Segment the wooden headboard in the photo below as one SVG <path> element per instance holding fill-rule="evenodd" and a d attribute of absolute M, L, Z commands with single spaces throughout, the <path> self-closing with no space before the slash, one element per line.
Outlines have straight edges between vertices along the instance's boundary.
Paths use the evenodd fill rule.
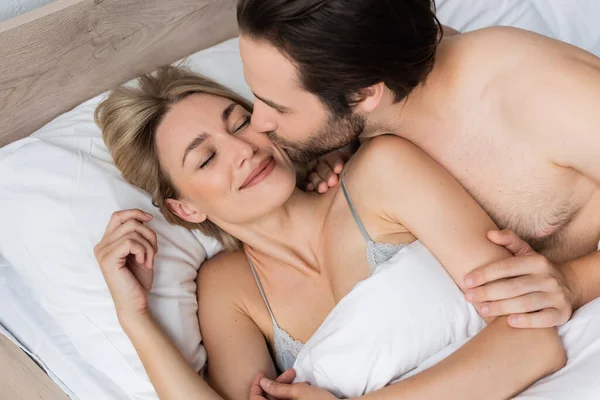
<path fill-rule="evenodd" d="M 235 0 L 58 0 L 53 3 L 24 15 L 0 23 L 0 147 L 29 135 L 54 118 L 90 98 L 135 77 L 237 35 L 237 26 L 235 18 Z"/>

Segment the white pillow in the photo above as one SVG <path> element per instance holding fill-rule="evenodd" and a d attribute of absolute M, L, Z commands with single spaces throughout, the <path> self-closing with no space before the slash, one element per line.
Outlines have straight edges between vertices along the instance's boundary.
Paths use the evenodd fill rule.
<path fill-rule="evenodd" d="M 62 115 L 29 137 L 0 149 L 0 252 L 35 293 L 42 306 L 55 320 L 85 360 L 100 370 L 120 387 L 132 399 L 157 399 L 156 395 L 130 342 L 119 326 L 113 304 L 93 254 L 93 247 L 100 240 L 111 214 L 117 210 L 136 207 L 151 212 L 156 218 L 148 225 L 158 233 L 159 251 L 156 260 L 156 276 L 150 298 L 151 307 L 156 318 L 175 342 L 186 358 L 199 371 L 206 361 L 198 324 L 195 280 L 200 263 L 222 249 L 216 241 L 167 223 L 151 203 L 150 197 L 144 192 L 126 183 L 112 162 L 111 157 L 102 140 L 100 131 L 93 121 L 94 109 L 106 95 L 101 95 Z M 249 91 L 243 82 L 237 42 L 233 40 L 190 57 L 187 62 L 189 66 L 248 95 Z"/>

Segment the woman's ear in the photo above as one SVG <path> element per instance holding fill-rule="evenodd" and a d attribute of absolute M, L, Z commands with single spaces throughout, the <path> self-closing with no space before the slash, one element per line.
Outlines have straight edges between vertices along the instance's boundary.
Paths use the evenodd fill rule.
<path fill-rule="evenodd" d="M 381 82 L 374 85 L 361 89 L 357 95 L 360 101 L 355 105 L 355 110 L 361 113 L 369 113 L 375 110 L 380 103 L 383 97 L 385 89 L 385 84 Z"/>
<path fill-rule="evenodd" d="M 168 208 L 175 214 L 184 220 L 193 223 L 199 223 L 203 222 L 207 219 L 207 215 L 198 211 L 196 208 L 190 205 L 183 201 L 172 199 L 166 199 L 166 203 Z"/>

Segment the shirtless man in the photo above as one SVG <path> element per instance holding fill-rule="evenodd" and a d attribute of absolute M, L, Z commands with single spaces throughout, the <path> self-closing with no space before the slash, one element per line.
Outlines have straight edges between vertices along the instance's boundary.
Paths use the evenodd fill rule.
<path fill-rule="evenodd" d="M 600 59 L 585 51 L 539 35 L 514 28 L 488 28 L 461 35 L 446 35 L 438 42 L 442 28 L 434 14 L 430 0 L 398 1 L 370 0 L 238 0 L 238 21 L 241 33 L 240 44 L 245 76 L 256 97 L 252 124 L 282 146 L 297 160 L 313 159 L 349 143 L 391 133 L 411 141 L 448 170 L 485 209 L 503 231 L 489 233 L 489 239 L 510 249 L 517 257 L 480 268 L 467 276 L 467 299 L 476 304 L 482 315 L 509 315 L 513 327 L 545 327 L 563 324 L 570 318 L 572 310 L 600 296 L 600 122 Z M 332 165 L 317 172 L 331 185 L 336 184 L 341 165 Z"/>

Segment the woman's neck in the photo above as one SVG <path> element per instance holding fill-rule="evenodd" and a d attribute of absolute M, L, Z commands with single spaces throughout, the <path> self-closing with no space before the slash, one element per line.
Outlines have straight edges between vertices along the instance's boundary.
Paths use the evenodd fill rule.
<path fill-rule="evenodd" d="M 243 242 L 245 250 L 251 257 L 259 259 L 264 257 L 273 258 L 281 263 L 311 272 L 319 273 L 323 252 L 321 236 L 334 189 L 325 194 L 305 193 L 296 188 L 292 195 L 281 207 L 262 217 L 247 224 L 237 225 L 215 222 L 229 233 Z"/>

